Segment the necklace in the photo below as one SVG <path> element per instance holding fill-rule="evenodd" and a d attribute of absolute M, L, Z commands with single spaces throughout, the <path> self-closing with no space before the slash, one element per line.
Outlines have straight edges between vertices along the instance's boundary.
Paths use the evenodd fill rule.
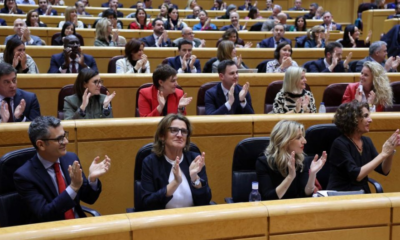
<path fill-rule="evenodd" d="M 362 146 L 360 147 L 356 144 L 352 138 L 348 137 L 352 143 L 356 146 L 357 149 L 360 154 L 361 156 L 362 154 Z"/>

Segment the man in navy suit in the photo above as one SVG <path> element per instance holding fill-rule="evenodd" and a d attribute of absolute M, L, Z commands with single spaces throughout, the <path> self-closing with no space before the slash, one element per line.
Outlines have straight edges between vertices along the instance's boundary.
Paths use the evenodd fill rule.
<path fill-rule="evenodd" d="M 349 53 L 345 61 L 341 61 L 342 57 L 342 50 L 343 46 L 340 43 L 336 42 L 330 42 L 325 48 L 325 58 L 322 58 L 315 61 L 311 62 L 309 68 L 310 72 L 336 72 L 334 73 L 343 72 L 350 72 L 349 67 L 349 63 L 351 59 L 352 53 L 352 52 Z"/>
<path fill-rule="evenodd" d="M 31 121 L 40 115 L 40 107 L 37 98 L 35 94 L 17 88 L 17 72 L 9 63 L 2 62 L 0 65 L 0 113 L 1 123 L 14 122 L 20 122 Z"/>
<path fill-rule="evenodd" d="M 192 42 L 185 40 L 181 40 L 178 46 L 179 54 L 179 56 L 168 58 L 168 64 L 178 72 L 176 73 L 201 73 L 201 69 L 200 62 L 195 55 L 192 55 L 192 52 L 193 46 Z"/>
<path fill-rule="evenodd" d="M 110 8 L 110 5 L 112 5 L 111 2 L 112 1 L 114 0 L 109 0 L 109 2 L 103 3 L 101 6 L 101 7 Z M 123 4 L 119 3 L 118 4 L 118 0 L 117 1 L 117 3 L 119 8 L 123 8 Z"/>
<path fill-rule="evenodd" d="M 333 19 L 333 18 L 332 14 L 328 11 L 327 11 L 322 14 L 323 21 L 324 23 L 320 25 L 324 26 L 325 30 L 328 31 L 337 30 L 342 31 L 342 27 L 341 25 L 336 23 L 332 21 Z"/>
<path fill-rule="evenodd" d="M 225 31 L 231 28 L 235 28 L 237 31 L 242 30 L 244 30 L 244 26 L 240 26 L 239 21 L 239 16 L 237 12 L 231 12 L 229 17 L 230 17 L 231 24 L 221 27 L 220 31 Z"/>
<path fill-rule="evenodd" d="M 196 5 L 197 6 L 193 7 L 193 14 L 186 16 L 187 19 L 197 19 L 201 9 L 200 10 L 200 6 Z"/>
<path fill-rule="evenodd" d="M 221 82 L 215 86 L 206 91 L 205 96 L 205 109 L 206 115 L 213 115 L 236 114 L 255 114 L 252 106 L 251 99 L 249 92 L 249 83 L 244 84 L 243 88 L 238 85 L 238 70 L 237 66 L 235 62 L 231 60 L 223 60 L 218 66 L 218 71 Z"/>
<path fill-rule="evenodd" d="M 400 4 L 396 4 L 395 9 L 394 7 L 395 11 L 395 14 L 391 15 L 388 16 L 387 19 L 400 18 Z"/>
<path fill-rule="evenodd" d="M 47 73 L 79 73 L 80 70 L 84 68 L 90 68 L 96 71 L 98 71 L 97 65 L 94 59 L 91 55 L 82 54 L 80 47 L 80 43 L 78 38 L 74 35 L 70 35 L 64 38 L 64 49 L 62 53 L 52 55 L 51 60 L 50 67 Z"/>
<path fill-rule="evenodd" d="M 37 154 L 20 167 L 14 174 L 14 183 L 17 190 L 22 199 L 27 205 L 31 213 L 30 223 L 44 222 L 80 218 L 86 217 L 80 205 L 80 200 L 86 203 L 91 204 L 95 203 L 101 192 L 101 183 L 98 178 L 107 172 L 111 165 L 111 161 L 106 154 L 104 161 L 100 161 L 99 155 L 94 159 L 89 168 L 89 176 L 86 178 L 81 167 L 79 159 L 75 153 L 67 152 L 68 136 L 68 132 L 64 131 L 59 119 L 52 117 L 42 116 L 33 120 L 29 127 L 28 131 L 29 137 L 33 145 L 37 149 Z"/>
<path fill-rule="evenodd" d="M 25 21 L 19 18 L 18 18 L 14 20 L 14 25 L 13 29 L 15 33 L 14 35 L 10 35 L 5 38 L 5 42 L 4 45 L 6 45 L 8 41 L 12 38 L 16 37 L 20 39 L 26 45 L 43 45 L 42 40 L 38 37 L 30 34 L 30 30 L 29 29 L 26 25 Z"/>
<path fill-rule="evenodd" d="M 251 3 L 251 0 L 245 0 L 245 4 L 241 6 L 238 7 L 238 11 L 239 10 L 249 11 L 253 6 Z"/>
<path fill-rule="evenodd" d="M 160 18 L 155 18 L 152 23 L 153 27 L 153 34 L 149 36 L 142 38 L 141 41 L 144 42 L 146 47 L 172 47 L 172 45 L 171 41 L 168 37 L 168 33 L 164 29 L 164 23 L 162 19 Z"/>
<path fill-rule="evenodd" d="M 303 0 L 295 0 L 294 4 L 296 5 L 292 8 L 288 9 L 290 11 L 304 11 L 305 9 L 301 7 L 302 1 Z"/>
<path fill-rule="evenodd" d="M 319 6 L 317 3 L 311 3 L 309 7 L 309 13 L 305 14 L 304 17 L 306 19 L 313 19 L 313 18 L 316 14 L 316 12 Z"/>
<path fill-rule="evenodd" d="M 276 24 L 273 29 L 273 37 L 268 38 L 263 40 L 259 43 L 257 45 L 258 48 L 276 48 L 278 44 L 284 41 L 288 42 L 291 46 L 291 40 L 284 37 L 285 32 L 284 25 L 280 24 Z"/>
<path fill-rule="evenodd" d="M 40 0 L 38 1 L 39 7 L 36 11 L 37 11 L 39 15 L 56 15 L 58 14 L 56 10 L 52 9 L 52 8 L 51 4 L 49 7 L 49 0 Z"/>
<path fill-rule="evenodd" d="M 382 65 L 387 72 L 397 72 L 397 69 L 400 63 L 400 58 L 399 56 L 395 56 L 389 57 L 386 61 L 387 53 L 388 53 L 387 48 L 387 43 L 383 41 L 377 41 L 373 43 L 372 43 L 369 48 L 369 56 L 365 57 L 364 59 L 360 60 L 356 63 L 356 72 L 361 72 L 364 62 L 369 61 L 374 61 Z"/>

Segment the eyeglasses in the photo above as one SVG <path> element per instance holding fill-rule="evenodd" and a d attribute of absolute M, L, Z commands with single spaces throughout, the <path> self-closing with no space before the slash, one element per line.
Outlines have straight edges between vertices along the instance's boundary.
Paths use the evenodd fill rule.
<path fill-rule="evenodd" d="M 188 130 L 183 128 L 169 127 L 168 129 L 170 130 L 171 134 L 176 135 L 180 132 L 181 132 L 182 136 L 187 136 L 188 134 Z"/>
<path fill-rule="evenodd" d="M 68 140 L 69 134 L 69 133 L 70 132 L 66 131 L 65 130 L 64 135 L 61 136 L 56 138 L 50 139 L 40 139 L 44 141 L 49 141 L 49 140 L 53 141 L 57 141 L 60 145 L 64 143 L 64 138 Z"/>
<path fill-rule="evenodd" d="M 99 84 L 103 85 L 103 80 L 94 80 L 94 83 L 97 87 Z"/>
<path fill-rule="evenodd" d="M 185 35 L 196 35 L 192 32 L 188 32 L 190 33 L 185 33 Z"/>

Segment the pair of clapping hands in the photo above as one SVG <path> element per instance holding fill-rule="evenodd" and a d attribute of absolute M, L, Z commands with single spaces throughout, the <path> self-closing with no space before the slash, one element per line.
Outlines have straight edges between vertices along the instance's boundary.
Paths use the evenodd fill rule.
<path fill-rule="evenodd" d="M 8 109 L 8 104 L 7 102 L 3 100 L 1 104 L 0 110 L 1 122 L 4 123 L 8 122 L 8 121 L 11 116 L 12 112 L 10 113 Z M 23 98 L 20 102 L 20 104 L 15 108 L 14 113 L 14 119 L 19 119 L 22 117 L 24 110 L 25 112 L 26 103 L 24 99 Z"/>
<path fill-rule="evenodd" d="M 92 94 L 89 91 L 87 87 L 83 94 L 82 99 L 82 103 L 80 107 L 81 110 L 84 112 L 89 102 L 89 100 Z M 111 95 L 107 90 L 107 95 L 104 100 L 103 104 L 103 108 L 105 109 L 108 108 L 110 103 L 115 96 L 116 94 L 115 90 Z"/>
<path fill-rule="evenodd" d="M 205 165 L 205 152 L 202 152 L 202 154 L 197 156 L 192 162 L 189 167 L 189 170 L 191 181 L 194 182 L 199 178 L 198 174 L 202 169 Z M 182 180 L 182 173 L 181 173 L 179 165 L 180 161 L 180 157 L 178 156 L 177 156 L 174 164 L 172 170 L 174 176 L 174 180 L 178 185 L 181 184 Z M 201 186 L 202 185 L 198 186 L 201 187 Z"/>

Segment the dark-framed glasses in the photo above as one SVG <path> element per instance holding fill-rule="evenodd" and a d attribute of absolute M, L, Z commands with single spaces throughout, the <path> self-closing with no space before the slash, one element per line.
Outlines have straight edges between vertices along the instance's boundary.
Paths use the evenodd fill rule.
<path fill-rule="evenodd" d="M 44 141 L 49 141 L 49 140 L 53 141 L 57 141 L 59 144 L 63 144 L 64 142 L 64 138 L 68 140 L 69 134 L 69 133 L 70 132 L 66 131 L 63 133 L 65 134 L 56 138 L 48 139 L 40 139 Z"/>
<path fill-rule="evenodd" d="M 179 135 L 178 134 L 180 131 L 182 136 L 187 136 L 188 134 L 188 130 L 183 128 L 169 127 L 168 129 L 170 130 L 171 134 L 175 135 Z"/>
<path fill-rule="evenodd" d="M 96 86 L 100 84 L 103 85 L 103 80 L 94 80 L 94 83 Z"/>

